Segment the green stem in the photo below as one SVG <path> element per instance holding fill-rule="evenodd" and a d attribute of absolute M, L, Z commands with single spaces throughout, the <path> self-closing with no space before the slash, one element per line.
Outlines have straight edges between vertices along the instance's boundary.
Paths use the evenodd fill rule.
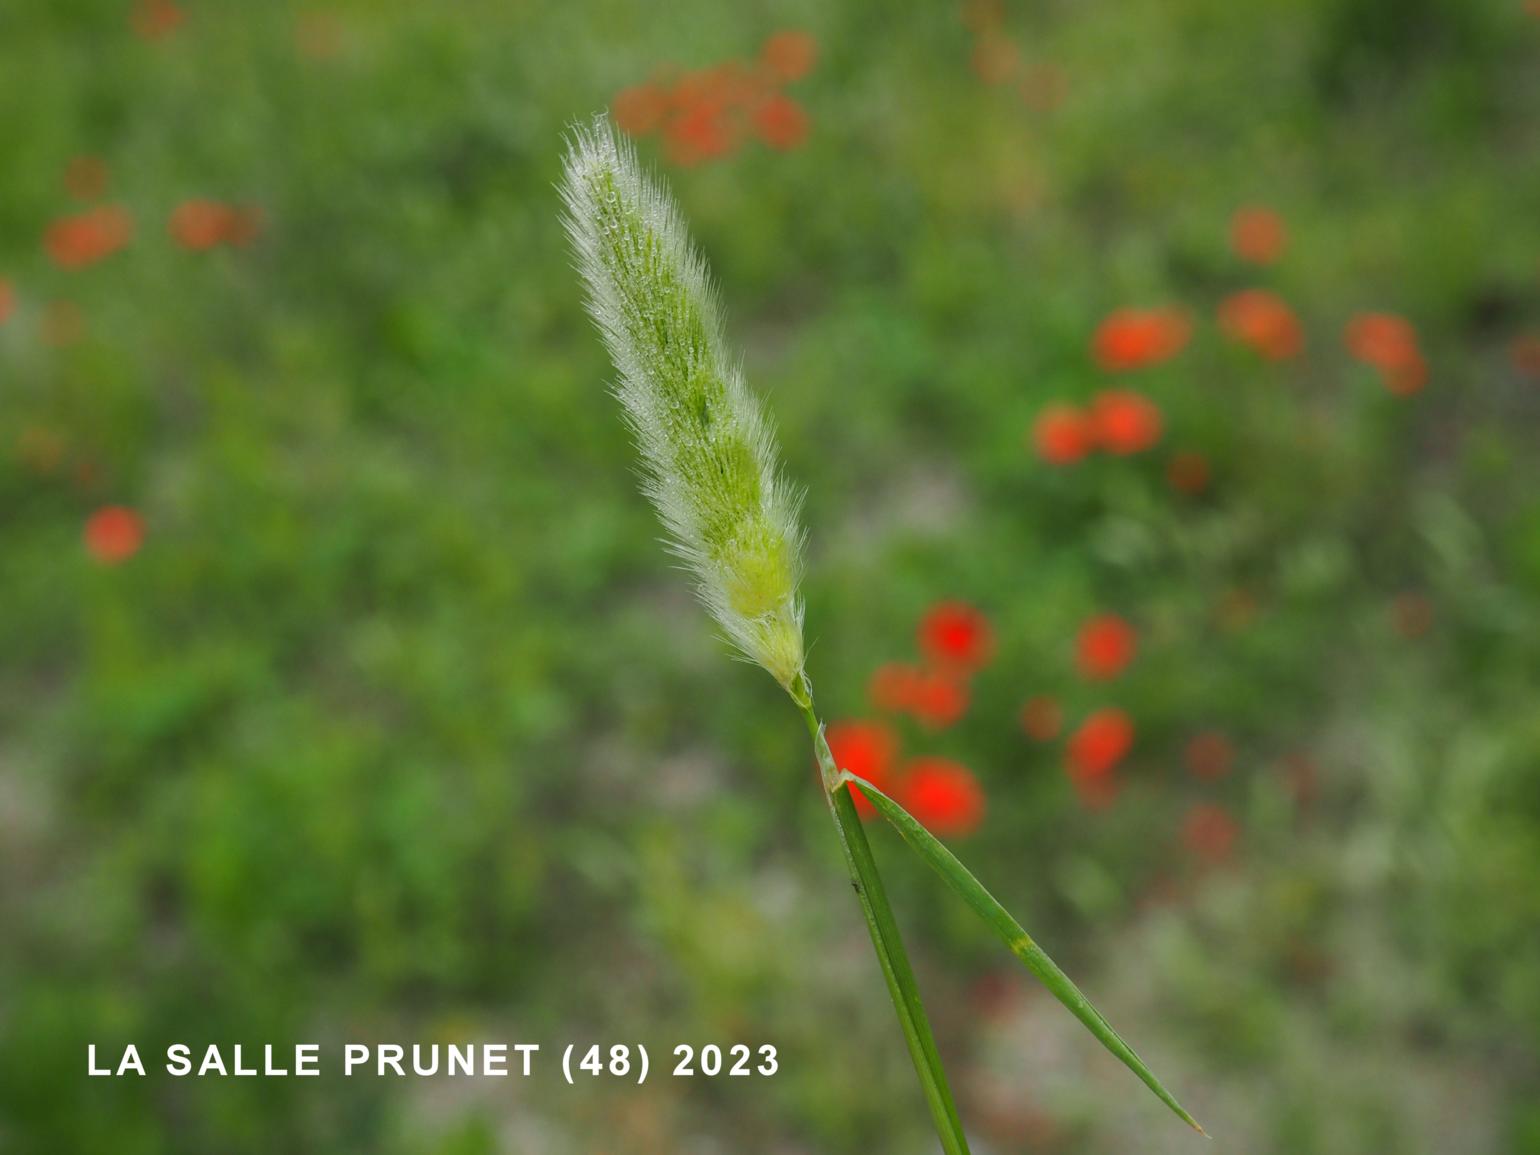
<path fill-rule="evenodd" d="M 871 848 L 848 789 L 838 789 L 840 769 L 835 763 L 813 705 L 810 687 L 805 678 L 792 689 L 792 696 L 804 715 L 819 763 L 823 783 L 852 882 L 917 1073 L 946 1155 L 969 1155 L 967 1142 L 924 1009 L 916 980 L 903 945 Z"/>

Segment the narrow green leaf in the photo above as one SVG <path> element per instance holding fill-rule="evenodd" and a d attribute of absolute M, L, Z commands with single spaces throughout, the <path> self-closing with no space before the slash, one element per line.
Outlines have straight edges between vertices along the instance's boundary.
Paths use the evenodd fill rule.
<path fill-rule="evenodd" d="M 917 853 L 926 860 L 996 933 L 1032 973 L 1070 1010 L 1111 1053 L 1135 1073 L 1172 1111 L 1201 1134 L 1208 1134 L 1164 1087 L 1133 1050 L 1119 1036 L 1086 997 L 964 865 L 901 806 L 874 785 L 843 770 L 837 780 L 848 788 L 854 784 Z"/>
<path fill-rule="evenodd" d="M 849 792 L 833 789 L 839 772 L 813 708 L 809 690 L 804 680 L 798 703 L 804 714 L 827 788 L 826 795 L 853 885 L 893 1004 L 945 1155 L 969 1155 L 968 1144 L 923 1005 L 920 992 L 863 827 Z"/>

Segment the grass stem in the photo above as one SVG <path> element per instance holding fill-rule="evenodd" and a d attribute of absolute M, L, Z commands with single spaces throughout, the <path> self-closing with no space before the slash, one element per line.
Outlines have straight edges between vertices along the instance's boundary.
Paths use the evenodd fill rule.
<path fill-rule="evenodd" d="M 827 798 L 855 890 L 913 1062 L 946 1155 L 968 1155 L 968 1145 L 918 989 L 873 853 L 848 788 L 840 789 L 839 771 L 826 740 L 805 677 L 792 694 L 806 720 L 819 764 Z"/>

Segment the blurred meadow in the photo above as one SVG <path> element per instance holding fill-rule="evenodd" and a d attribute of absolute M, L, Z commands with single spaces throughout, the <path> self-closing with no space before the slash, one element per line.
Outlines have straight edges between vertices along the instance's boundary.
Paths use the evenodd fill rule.
<path fill-rule="evenodd" d="M 840 861 L 801 725 L 770 678 L 732 662 L 663 553 L 561 233 L 555 189 L 565 127 L 607 106 L 675 190 L 720 281 L 731 334 L 779 426 L 789 473 L 807 485 L 809 667 L 842 759 L 884 782 L 952 843 L 1230 1152 L 1310 1155 L 1540 1154 L 1540 8 L 1523 0 L 970 0 L 964 3 L 283 2 L 0 0 L 0 1149 L 8 1153 L 922 1153 L 936 1144 Z M 976 1151 L 1108 1154 L 1202 1150 L 885 830 L 872 830 Z M 773 1079 L 503 1080 L 86 1078 L 85 1046 L 346 1040 L 601 1042 L 776 1044 Z"/>

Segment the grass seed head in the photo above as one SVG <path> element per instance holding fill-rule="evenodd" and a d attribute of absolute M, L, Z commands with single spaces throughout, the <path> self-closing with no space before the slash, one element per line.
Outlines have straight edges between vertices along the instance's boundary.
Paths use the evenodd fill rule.
<path fill-rule="evenodd" d="M 799 595 L 802 537 L 798 522 L 798 495 L 782 477 L 772 428 L 758 400 L 749 392 L 738 362 L 727 354 L 719 305 L 705 262 L 691 242 L 679 210 L 664 188 L 642 172 L 634 152 L 601 117 L 572 133 L 562 187 L 566 226 L 587 291 L 588 307 L 618 371 L 617 393 L 635 436 L 643 461 L 644 489 L 668 531 L 672 546 L 696 577 L 701 598 L 730 641 L 790 691 L 800 680 L 804 657 Z"/>

